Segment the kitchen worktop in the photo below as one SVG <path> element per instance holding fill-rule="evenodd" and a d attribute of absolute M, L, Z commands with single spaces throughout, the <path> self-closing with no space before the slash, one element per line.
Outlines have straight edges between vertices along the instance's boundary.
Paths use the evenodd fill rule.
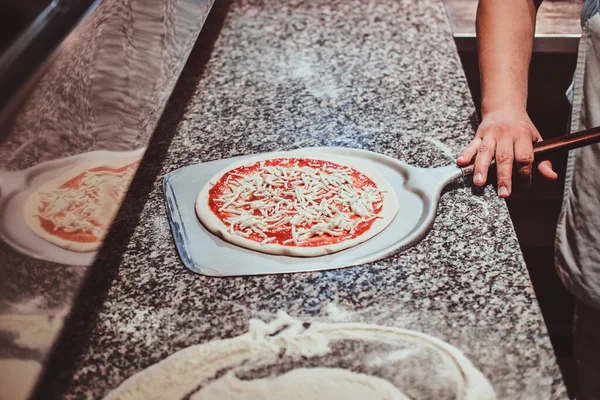
<path fill-rule="evenodd" d="M 535 37 L 533 49 L 533 53 L 577 53 L 578 44 L 581 33 L 580 16 L 584 0 L 544 0 L 537 11 Z M 476 17 L 478 0 L 445 0 L 451 22 L 456 43 L 460 51 L 476 52 Z"/>
<path fill-rule="evenodd" d="M 173 94 L 116 223 L 96 263 L 90 269 L 70 319 L 51 358 L 38 397 L 51 391 L 65 398 L 96 398 L 104 395 L 128 377 L 185 347 L 219 338 L 229 338 L 246 332 L 249 318 L 273 319 L 279 310 L 306 321 L 349 321 L 405 328 L 431 334 L 459 348 L 490 381 L 500 399 L 557 399 L 566 397 L 563 385 L 505 203 L 496 197 L 491 186 L 482 191 L 460 182 L 444 192 L 433 229 L 422 242 L 408 250 L 369 265 L 324 272 L 236 278 L 211 278 L 191 273 L 180 261 L 171 236 L 163 202 L 162 178 L 172 170 L 196 163 L 240 155 L 313 146 L 355 147 L 378 152 L 421 167 L 449 165 L 470 139 L 478 122 L 452 38 L 451 29 L 441 0 L 395 1 L 334 0 L 317 5 L 311 2 L 266 0 L 261 2 L 217 0 Z"/>

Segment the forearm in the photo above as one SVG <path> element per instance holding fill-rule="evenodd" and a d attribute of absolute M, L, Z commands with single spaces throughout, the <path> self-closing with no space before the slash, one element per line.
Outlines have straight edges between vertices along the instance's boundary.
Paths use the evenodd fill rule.
<path fill-rule="evenodd" d="M 474 184 L 481 186 L 487 182 L 490 163 L 495 159 L 499 197 L 509 197 L 512 189 L 512 174 L 515 164 L 521 177 L 530 183 L 533 161 L 533 143 L 542 139 L 526 112 L 528 71 L 534 37 L 536 12 L 541 0 L 480 0 L 477 15 L 477 31 L 482 93 L 482 113 L 483 119 L 473 139 L 458 158 L 457 163 L 461 166 L 466 166 L 474 159 Z M 556 174 L 547 160 L 537 166 L 541 173 L 549 179 L 556 179 Z"/>
<path fill-rule="evenodd" d="M 527 96 L 527 79 L 535 29 L 535 22 L 537 7 L 541 1 L 527 0 L 480 0 L 477 13 L 477 33 L 482 93 L 482 112 L 483 116 L 490 112 L 518 108 L 524 110 L 526 106 Z"/>

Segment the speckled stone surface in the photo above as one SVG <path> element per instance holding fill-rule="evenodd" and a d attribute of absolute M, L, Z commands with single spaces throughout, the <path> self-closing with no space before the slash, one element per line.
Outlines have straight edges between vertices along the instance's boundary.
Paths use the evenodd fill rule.
<path fill-rule="evenodd" d="M 557 399 L 567 397 L 505 203 L 496 197 L 491 186 L 481 193 L 464 184 L 454 185 L 443 195 L 436 224 L 424 240 L 413 248 L 373 264 L 326 272 L 224 279 L 204 277 L 187 271 L 176 253 L 164 209 L 161 184 L 164 174 L 190 164 L 238 155 L 313 146 L 348 146 L 376 151 L 421 167 L 449 165 L 474 132 L 475 113 L 441 0 L 399 1 L 337 0 L 322 2 L 238 1 L 216 3 L 172 98 L 116 226 L 137 223 L 130 238 L 115 229 L 107 240 L 127 248 L 122 255 L 104 250 L 90 275 L 107 276 L 106 293 L 98 294 L 93 283 L 83 290 L 70 324 L 77 324 L 76 318 L 97 313 L 91 332 L 82 339 L 64 334 L 46 378 L 46 388 L 65 398 L 97 398 L 103 396 L 129 376 L 190 345 L 245 333 L 251 316 L 271 320 L 279 309 L 303 320 L 356 321 L 411 329 L 434 335 L 461 349 L 492 383 L 499 399 Z M 55 373 L 68 357 L 70 348 L 79 348 L 73 355 L 72 373 Z"/>
<path fill-rule="evenodd" d="M 51 22 L 35 22 L 43 31 L 34 34 L 44 37 L 45 46 L 56 49 L 51 57 L 35 71 L 35 77 L 24 88 L 20 96 L 14 96 L 14 107 L 0 123 L 0 378 L 4 378 L 5 372 L 18 370 L 19 379 L 0 379 L 0 398 L 24 398 L 35 383 L 46 362 L 75 297 L 82 287 L 90 285 L 103 294 L 106 286 L 88 283 L 86 266 L 76 253 L 62 252 L 58 263 L 44 261 L 46 255 L 31 239 L 36 237 L 23 221 L 13 219 L 15 211 L 25 203 L 19 195 L 38 183 L 35 177 L 39 172 L 54 174 L 57 164 L 73 163 L 65 157 L 79 155 L 78 159 L 97 156 L 88 153 L 94 151 L 122 151 L 138 149 L 147 144 L 189 55 L 212 4 L 213 0 L 105 0 L 96 2 L 65 39 L 58 33 L 75 15 L 64 11 L 77 1 L 61 1 L 48 16 Z M 9 383 L 21 384 L 21 396 Z M 30 73 L 31 64 L 21 70 L 24 75 Z"/>

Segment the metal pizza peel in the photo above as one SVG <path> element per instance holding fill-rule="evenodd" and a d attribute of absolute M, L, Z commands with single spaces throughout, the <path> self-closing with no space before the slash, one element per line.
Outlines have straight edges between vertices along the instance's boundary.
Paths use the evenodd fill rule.
<path fill-rule="evenodd" d="M 193 208 L 199 191 L 215 174 L 236 162 L 257 156 L 252 155 L 208 162 L 179 169 L 168 174 L 163 181 L 163 186 L 167 212 L 178 251 L 186 267 L 195 272 L 211 276 L 239 276 L 326 270 L 363 264 L 384 258 L 415 243 L 427 233 L 433 223 L 441 191 L 446 185 L 462 176 L 461 169 L 456 166 L 437 168 L 416 168 L 390 157 L 369 151 L 348 148 L 323 147 L 297 149 L 303 153 L 317 156 L 326 154 L 337 155 L 356 160 L 378 170 L 394 188 L 400 206 L 398 214 L 387 228 L 378 235 L 359 245 L 339 252 L 317 257 L 296 257 L 265 254 L 233 245 L 212 234 L 198 220 Z M 290 157 L 297 151 L 290 151 Z"/>
<path fill-rule="evenodd" d="M 435 218 L 440 197 L 444 188 L 452 182 L 470 177 L 473 173 L 473 165 L 461 168 L 456 165 L 436 168 L 416 168 L 391 157 L 360 149 L 329 147 L 315 147 L 290 151 L 291 156 L 295 151 L 317 155 L 334 154 L 366 163 L 380 172 L 394 188 L 400 205 L 398 214 L 387 228 L 376 236 L 356 246 L 339 252 L 317 257 L 305 258 L 265 254 L 233 245 L 212 234 L 198 220 L 193 208 L 199 191 L 215 174 L 238 161 L 257 156 L 250 155 L 208 162 L 181 168 L 168 174 L 163 181 L 163 187 L 167 213 L 177 249 L 186 267 L 197 273 L 210 276 L 239 276 L 302 272 L 334 269 L 364 264 L 388 257 L 394 253 L 410 247 L 422 239 L 432 227 Z M 534 153 L 537 157 L 551 152 L 568 150 L 600 142 L 600 127 L 548 140 L 534 144 Z"/>

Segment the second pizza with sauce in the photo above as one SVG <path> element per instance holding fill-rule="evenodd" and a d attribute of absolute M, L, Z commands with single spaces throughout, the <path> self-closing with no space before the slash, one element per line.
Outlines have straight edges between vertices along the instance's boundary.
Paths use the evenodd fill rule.
<path fill-rule="evenodd" d="M 323 157 L 284 153 L 251 160 L 231 167 L 215 176 L 201 191 L 196 202 L 196 212 L 200 220 L 207 229 L 233 244 L 266 253 L 300 256 L 318 256 L 342 250 L 364 242 L 379 233 L 389 225 L 398 211 L 398 204 L 393 190 L 389 184 L 375 169 L 355 160 L 334 155 Z"/>
<path fill-rule="evenodd" d="M 43 185 L 30 196 L 24 208 L 24 217 L 30 229 L 40 237 L 54 244 L 66 249 L 79 252 L 90 252 L 98 249 L 124 197 L 139 164 L 139 160 L 111 164 L 99 162 L 94 162 L 78 166 L 55 179 Z"/>

